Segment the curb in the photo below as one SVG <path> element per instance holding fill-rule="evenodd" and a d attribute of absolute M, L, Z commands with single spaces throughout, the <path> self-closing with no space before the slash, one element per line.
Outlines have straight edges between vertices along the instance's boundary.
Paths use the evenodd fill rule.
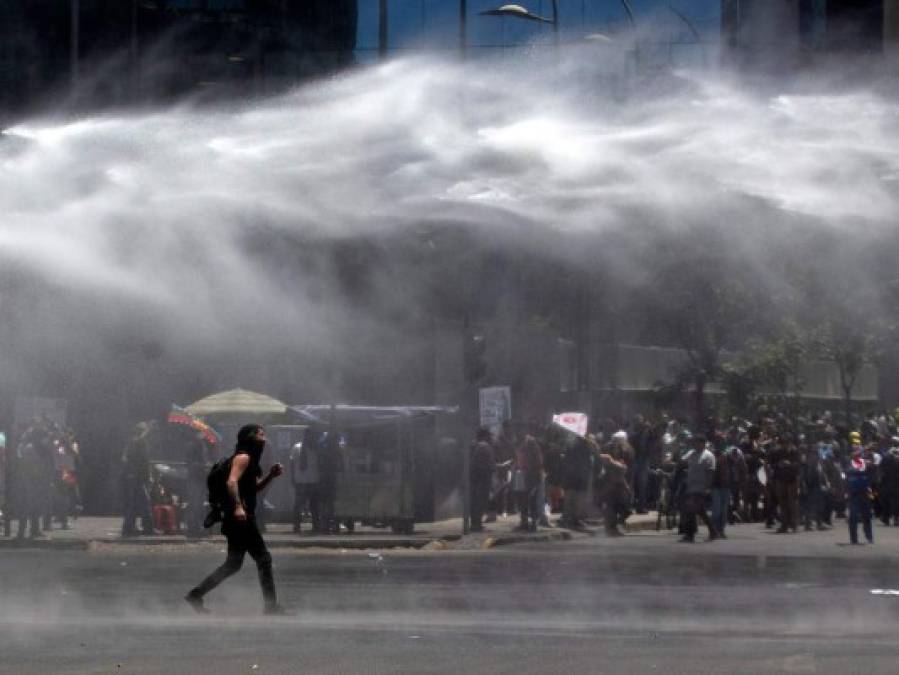
<path fill-rule="evenodd" d="M 58 540 L 44 539 L 19 541 L 15 539 L 8 539 L 6 540 L 0 540 L 0 550 L 88 550 L 92 544 L 92 540 L 79 540 L 75 539 L 65 540 Z"/>
<path fill-rule="evenodd" d="M 449 550 L 462 543 L 464 548 L 488 548 L 528 543 L 543 543 L 572 540 L 576 538 L 602 536 L 602 529 L 591 522 L 591 526 L 580 530 L 557 529 L 535 533 L 495 533 L 483 539 L 460 534 L 432 535 L 425 534 L 409 537 L 368 537 L 357 534 L 351 537 L 335 537 L 323 539 L 292 539 L 270 538 L 265 541 L 270 549 L 292 550 L 315 549 L 352 550 L 405 549 Z M 196 539 L 187 538 L 183 536 L 169 537 L 144 537 L 126 538 L 105 536 L 80 539 L 75 538 L 24 540 L 0 538 L 0 550 L 56 550 L 85 551 L 99 545 L 149 547 L 159 546 L 182 547 L 194 544 L 223 545 L 226 540 L 218 534 Z M 625 531 L 629 533 L 654 531 L 656 527 L 656 518 L 645 518 L 625 524 Z"/>
<path fill-rule="evenodd" d="M 482 548 L 489 548 L 524 543 L 534 543 L 556 541 L 567 541 L 573 539 L 574 535 L 569 531 L 561 531 L 529 536 L 525 535 L 515 535 L 491 537 L 485 538 Z"/>

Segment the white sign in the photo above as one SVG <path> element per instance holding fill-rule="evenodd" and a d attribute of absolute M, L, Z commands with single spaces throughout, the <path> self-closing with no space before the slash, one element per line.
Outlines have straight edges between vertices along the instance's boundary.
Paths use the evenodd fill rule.
<path fill-rule="evenodd" d="M 511 420 L 511 388 L 507 386 L 495 386 L 497 387 L 480 388 L 479 395 L 480 425 L 489 429 L 495 435 L 500 433 L 503 421 Z"/>
<path fill-rule="evenodd" d="M 587 414 L 579 412 L 564 412 L 553 416 L 553 423 L 581 437 L 585 437 L 587 433 L 589 419 Z"/>

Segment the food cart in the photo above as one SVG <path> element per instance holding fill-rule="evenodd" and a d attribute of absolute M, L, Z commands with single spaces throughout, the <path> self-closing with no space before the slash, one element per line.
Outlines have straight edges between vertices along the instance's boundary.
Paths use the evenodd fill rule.
<path fill-rule="evenodd" d="M 432 522 L 450 493 L 458 490 L 461 473 L 460 453 L 439 453 L 436 426 L 437 416 L 454 413 L 456 408 L 412 406 L 390 407 L 335 405 L 307 405 L 291 407 L 300 423 L 308 427 L 315 435 L 334 434 L 338 440 L 339 461 L 337 461 L 335 516 L 338 520 L 360 521 L 365 524 L 390 526 L 395 532 L 412 533 L 416 522 Z"/>

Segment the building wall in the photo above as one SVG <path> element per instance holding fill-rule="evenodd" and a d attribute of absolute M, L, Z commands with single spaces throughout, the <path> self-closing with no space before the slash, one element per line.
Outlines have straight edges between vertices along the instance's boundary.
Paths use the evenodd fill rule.
<path fill-rule="evenodd" d="M 765 70 L 788 70 L 796 67 L 801 62 L 800 0 L 722 0 L 722 41 L 725 46 L 723 56 L 726 63 L 740 67 Z"/>
<path fill-rule="evenodd" d="M 106 107 L 144 101 L 162 101 L 184 95 L 236 96 L 273 92 L 302 80 L 353 64 L 357 34 L 358 0 L 153 0 L 79 0 L 77 32 L 73 26 L 70 0 L 4 0 L 0 5 L 0 85 L 0 110 L 20 112 L 54 105 Z"/>
<path fill-rule="evenodd" d="M 884 48 L 887 55 L 894 57 L 899 57 L 899 0 L 885 0 L 884 5 L 884 20 L 883 24 L 884 32 Z"/>

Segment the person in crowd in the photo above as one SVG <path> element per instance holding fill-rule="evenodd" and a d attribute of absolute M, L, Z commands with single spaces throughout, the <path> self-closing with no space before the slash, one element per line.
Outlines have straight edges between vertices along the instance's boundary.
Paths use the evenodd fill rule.
<path fill-rule="evenodd" d="M 505 515 L 515 510 L 510 484 L 511 480 L 510 467 L 514 460 L 518 440 L 511 420 L 504 420 L 501 429 L 493 444 L 494 457 L 497 467 L 492 482 L 490 499 L 486 518 L 486 522 L 495 522 L 499 513 Z"/>
<path fill-rule="evenodd" d="M 881 464 L 881 485 L 880 489 L 883 506 L 882 505 L 881 521 L 886 525 L 899 526 L 899 437 L 890 437 L 890 447 L 884 454 Z"/>
<path fill-rule="evenodd" d="M 718 534 L 707 512 L 710 491 L 715 473 L 716 462 L 713 453 L 708 450 L 706 437 L 700 433 L 692 437 L 692 448 L 681 458 L 685 465 L 683 510 L 682 518 L 683 530 L 682 542 L 694 543 L 697 530 L 697 518 L 701 519 L 708 529 L 708 537 L 710 541 L 718 538 Z"/>
<path fill-rule="evenodd" d="M 732 477 L 733 472 L 731 458 L 725 445 L 725 439 L 719 436 L 715 438 L 712 444 L 712 449 L 715 459 L 715 468 L 712 480 L 710 493 L 711 501 L 711 521 L 717 536 L 721 538 L 726 538 L 726 529 L 730 509 Z"/>
<path fill-rule="evenodd" d="M 9 495 L 9 473 L 11 466 L 11 462 L 7 450 L 7 445 L 6 434 L 0 430 L 0 517 L 3 521 L 4 531 L 4 536 L 9 536 L 10 532 L 8 531 L 10 514 L 9 511 L 10 504 Z"/>
<path fill-rule="evenodd" d="M 212 463 L 210 449 L 202 433 L 197 431 L 187 448 L 187 458 L 186 510 L 185 514 L 186 534 L 189 538 L 198 538 L 204 536 L 205 530 L 203 524 L 206 511 L 205 507 L 207 486 L 206 479 Z"/>
<path fill-rule="evenodd" d="M 301 525 L 304 513 L 309 512 L 312 533 L 321 532 L 320 495 L 320 477 L 317 460 L 319 455 L 315 450 L 315 434 L 311 429 L 307 428 L 301 441 L 294 445 L 289 456 L 289 469 L 294 492 L 293 512 L 292 516 L 293 524 L 293 531 L 297 533 L 301 532 Z"/>
<path fill-rule="evenodd" d="M 558 523 L 564 527 L 571 528 L 580 528 L 584 526 L 583 518 L 584 504 L 592 471 L 592 457 L 589 444 L 585 438 L 579 437 L 572 437 L 569 442 L 563 460 L 563 487 L 565 491 L 565 496 L 563 516 Z"/>
<path fill-rule="evenodd" d="M 825 494 L 824 515 L 822 520 L 825 525 L 832 526 L 834 517 L 840 518 L 845 516 L 846 500 L 846 476 L 842 450 L 839 444 L 835 442 L 833 431 L 828 429 L 824 434 L 822 440 L 819 444 L 819 454 L 822 458 L 823 468 L 826 480 L 826 484 L 829 488 Z"/>
<path fill-rule="evenodd" d="M 523 439 L 517 450 L 513 467 L 513 489 L 517 498 L 520 517 L 520 523 L 517 529 L 523 531 L 536 531 L 540 516 L 538 512 L 538 500 L 539 484 L 543 479 L 543 453 L 536 435 L 537 429 L 530 429 Z"/>
<path fill-rule="evenodd" d="M 782 436 L 776 439 L 772 451 L 769 456 L 769 461 L 771 465 L 774 490 L 780 521 L 777 533 L 797 532 L 799 520 L 799 454 L 797 448 L 790 439 Z"/>
<path fill-rule="evenodd" d="M 150 469 L 148 440 L 152 427 L 146 422 L 141 422 L 136 425 L 133 436 L 122 455 L 123 522 L 122 529 L 122 537 L 131 537 L 137 533 L 137 520 L 140 519 L 142 534 L 149 535 L 154 534 L 149 491 L 151 478 Z"/>
<path fill-rule="evenodd" d="M 873 411 L 869 411 L 866 415 L 864 420 L 861 425 L 859 432 L 853 432 L 858 434 L 860 438 L 860 444 L 866 446 L 876 441 L 878 434 L 878 429 L 877 416 Z"/>
<path fill-rule="evenodd" d="M 800 467 L 799 486 L 803 524 L 805 531 L 811 531 L 814 527 L 818 530 L 828 529 L 824 522 L 825 502 L 825 497 L 829 489 L 826 473 L 818 449 L 814 446 L 805 446 L 802 456 Z"/>
<path fill-rule="evenodd" d="M 643 416 L 638 414 L 633 418 L 629 438 L 634 454 L 631 489 L 634 496 L 634 508 L 637 514 L 647 514 L 647 502 L 649 482 L 651 445 L 652 439 L 652 429 Z"/>
<path fill-rule="evenodd" d="M 618 526 L 629 516 L 633 497 L 627 478 L 627 465 L 623 457 L 623 446 L 613 443 L 608 445 L 608 452 L 598 454 L 597 458 L 602 467 L 602 474 L 598 490 L 600 494 L 603 507 L 604 529 L 607 536 L 612 537 L 624 536 Z"/>
<path fill-rule="evenodd" d="M 730 427 L 725 439 L 725 450 L 729 463 L 730 505 L 727 518 L 729 523 L 743 522 L 744 504 L 746 491 L 749 478 L 746 459 L 740 444 L 746 431 L 735 425 Z"/>
<path fill-rule="evenodd" d="M 229 507 L 225 513 L 221 532 L 227 537 L 227 557 L 224 563 L 185 595 L 185 601 L 198 613 L 209 612 L 204 604 L 204 597 L 224 580 L 239 571 L 246 554 L 250 555 L 256 563 L 266 614 L 285 614 L 284 608 L 278 603 L 272 567 L 272 558 L 255 523 L 257 496 L 274 478 L 281 475 L 283 468 L 276 462 L 264 476 L 260 462 L 267 441 L 264 428 L 257 424 L 247 424 L 238 431 L 236 447 L 226 484 L 230 500 Z"/>
<path fill-rule="evenodd" d="M 36 428 L 33 442 L 40 462 L 41 469 L 37 492 L 42 523 L 42 530 L 49 533 L 52 529 L 55 499 L 56 477 L 56 446 L 53 427 L 48 420 L 42 418 Z"/>
<path fill-rule="evenodd" d="M 762 479 L 768 480 L 762 453 L 758 443 L 753 441 L 748 436 L 742 443 L 742 453 L 745 459 L 746 471 L 746 477 L 744 490 L 742 498 L 742 522 L 761 522 L 763 518 L 763 511 L 760 506 L 765 489 Z"/>
<path fill-rule="evenodd" d="M 849 462 L 846 471 L 846 479 L 849 507 L 848 527 L 849 527 L 850 544 L 858 544 L 858 525 L 861 520 L 865 537 L 869 545 L 874 543 L 871 502 L 871 467 L 863 455 L 863 450 L 860 443 L 853 443 Z"/>
<path fill-rule="evenodd" d="M 483 531 L 483 518 L 487 509 L 493 477 L 496 471 L 496 465 L 492 442 L 492 435 L 489 429 L 481 426 L 477 431 L 475 440 L 470 447 L 469 474 L 470 512 L 471 521 L 470 531 L 479 532 Z"/>
<path fill-rule="evenodd" d="M 319 509 L 320 531 L 324 534 L 339 534 L 340 526 L 335 516 L 335 505 L 337 494 L 337 476 L 340 463 L 339 438 L 327 431 L 326 433 L 321 434 L 316 445 L 316 460 L 319 476 Z"/>
<path fill-rule="evenodd" d="M 54 510 L 61 529 L 69 529 L 69 518 L 77 514 L 78 498 L 77 466 L 78 456 L 78 448 L 76 443 L 64 436 L 56 440 L 54 453 L 55 457 Z"/>
<path fill-rule="evenodd" d="M 25 539 L 26 529 L 30 527 L 29 537 L 33 539 L 41 536 L 42 532 L 40 522 L 42 511 L 43 482 L 44 478 L 44 460 L 40 457 L 36 442 L 36 429 L 28 428 L 21 438 L 16 448 L 15 494 L 16 512 L 18 519 L 17 539 L 21 540 Z"/>

